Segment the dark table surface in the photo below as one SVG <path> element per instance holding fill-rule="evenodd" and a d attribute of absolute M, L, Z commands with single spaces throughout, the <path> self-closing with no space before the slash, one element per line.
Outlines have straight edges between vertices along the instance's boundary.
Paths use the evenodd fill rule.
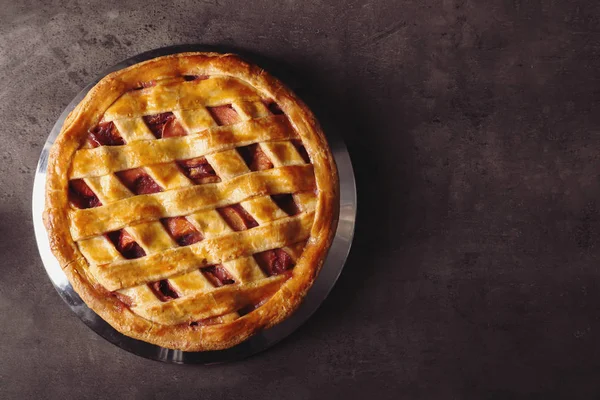
<path fill-rule="evenodd" d="M 98 2 L 0 2 L 0 227 L 3 262 L 0 289 L 0 398 L 246 398 L 250 399 L 361 398 L 596 398 L 600 393 L 600 273 L 599 269 L 600 223 L 600 1 L 462 1 L 458 0 L 354 1 L 268 1 Z M 99 71 L 141 51 L 182 42 L 231 46 L 285 63 L 319 96 L 318 113 L 334 118 L 350 149 L 357 176 L 360 208 L 354 247 L 340 281 L 320 309 L 300 330 L 272 349 L 244 361 L 211 367 L 166 365 L 129 354 L 97 337 L 63 304 L 43 270 L 32 232 L 31 191 L 36 163 L 46 137 L 63 108 Z"/>

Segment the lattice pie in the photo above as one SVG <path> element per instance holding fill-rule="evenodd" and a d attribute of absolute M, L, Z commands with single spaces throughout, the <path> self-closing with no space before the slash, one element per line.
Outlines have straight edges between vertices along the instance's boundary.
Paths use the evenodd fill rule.
<path fill-rule="evenodd" d="M 53 251 L 77 293 L 98 314 L 125 335 L 165 347 L 190 351 L 221 349 L 236 345 L 261 329 L 275 325 L 289 316 L 299 305 L 320 270 L 336 227 L 339 203 L 337 172 L 329 147 L 312 113 L 292 92 L 266 72 L 233 56 L 213 53 L 184 53 L 150 60 L 110 74 L 100 81 L 68 117 L 51 151 L 48 169 L 44 219 Z"/>

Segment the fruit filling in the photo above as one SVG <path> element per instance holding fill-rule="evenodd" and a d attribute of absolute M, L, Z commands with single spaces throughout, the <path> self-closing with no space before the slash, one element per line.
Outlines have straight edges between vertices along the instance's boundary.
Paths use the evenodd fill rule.
<path fill-rule="evenodd" d="M 269 300 L 271 296 L 268 296 L 254 304 L 250 304 L 238 310 L 238 314 L 241 316 L 244 316 L 257 309 L 264 304 Z"/>
<path fill-rule="evenodd" d="M 211 283 L 213 286 L 218 287 L 235 283 L 235 281 L 231 275 L 220 265 L 215 265 L 200 269 L 204 275 Z"/>
<path fill-rule="evenodd" d="M 116 174 L 123 184 L 133 193 L 139 195 L 161 192 L 162 188 L 145 172 L 143 168 L 136 168 L 117 172 Z"/>
<path fill-rule="evenodd" d="M 251 171 L 257 171 L 269 169 L 273 168 L 273 164 L 268 157 L 262 150 L 258 144 L 253 144 L 251 145 L 237 148 L 239 153 Z"/>
<path fill-rule="evenodd" d="M 269 276 L 278 275 L 283 273 L 290 269 L 295 265 L 291 257 L 282 249 L 274 249 L 263 252 L 254 254 L 255 259 L 263 271 Z"/>
<path fill-rule="evenodd" d="M 69 199 L 73 205 L 74 205 L 78 208 L 83 209 L 91 208 L 101 206 L 102 204 L 98 198 L 85 182 L 83 179 L 74 179 L 69 182 Z"/>
<path fill-rule="evenodd" d="M 179 161 L 177 163 L 187 177 L 195 183 L 198 184 L 213 183 L 220 182 L 220 178 L 216 174 L 216 173 L 204 156 L 190 159 Z"/>
<path fill-rule="evenodd" d="M 230 125 L 234 124 L 239 122 L 239 117 L 237 113 L 230 104 L 226 105 L 211 107 L 207 107 L 207 109 L 215 121 L 219 126 Z"/>
<path fill-rule="evenodd" d="M 294 200 L 293 196 L 290 194 L 280 194 L 278 195 L 272 195 L 271 198 L 277 205 L 280 208 L 290 216 L 296 215 L 301 212 Z"/>
<path fill-rule="evenodd" d="M 275 115 L 283 115 L 284 113 L 276 102 L 268 100 L 267 101 L 263 101 L 263 102 L 270 112 Z"/>
<path fill-rule="evenodd" d="M 150 80 L 152 81 L 138 82 L 138 86 L 133 90 L 140 90 L 142 89 L 156 86 L 157 83 L 156 80 Z"/>
<path fill-rule="evenodd" d="M 160 301 L 164 302 L 175 299 L 179 298 L 179 294 L 175 290 L 170 284 L 168 280 L 162 280 L 154 282 L 147 284 L 153 292 Z"/>
<path fill-rule="evenodd" d="M 176 120 L 175 115 L 171 112 L 168 112 L 159 114 L 142 117 L 147 125 L 157 139 L 163 138 L 183 136 L 187 135 L 187 133 L 181 124 Z"/>
<path fill-rule="evenodd" d="M 203 240 L 202 234 L 184 217 L 173 217 L 161 220 L 163 224 L 170 234 L 179 245 L 180 246 L 186 246 Z"/>
<path fill-rule="evenodd" d="M 132 236 L 124 229 L 120 230 L 111 232 L 105 234 L 114 245 L 117 250 L 127 259 L 134 259 L 142 257 L 146 255 L 145 251 L 140 247 Z"/>
<path fill-rule="evenodd" d="M 189 81 L 204 80 L 208 79 L 210 77 L 207 75 L 184 75 L 183 77 L 185 81 Z"/>
<path fill-rule="evenodd" d="M 115 291 L 116 292 L 112 292 L 112 293 L 117 299 L 128 307 L 132 307 L 134 304 L 132 298 L 126 295 Z"/>
<path fill-rule="evenodd" d="M 109 146 L 122 145 L 124 144 L 124 141 L 113 122 L 105 122 L 101 123 L 97 126 L 89 131 L 88 141 L 93 147 L 97 147 L 105 145 Z"/>
<path fill-rule="evenodd" d="M 239 204 L 236 204 L 216 209 L 225 220 L 232 229 L 236 231 L 240 231 L 252 228 L 258 226 L 257 221 Z"/>

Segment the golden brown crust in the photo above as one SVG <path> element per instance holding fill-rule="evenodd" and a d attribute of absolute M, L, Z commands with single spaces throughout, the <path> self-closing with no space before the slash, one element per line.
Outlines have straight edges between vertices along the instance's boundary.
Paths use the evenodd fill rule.
<path fill-rule="evenodd" d="M 339 187 L 336 167 L 325 138 L 314 116 L 307 106 L 286 87 L 263 70 L 230 54 L 204 53 L 182 53 L 150 60 L 110 74 L 97 84 L 67 118 L 51 151 L 48 165 L 44 219 L 52 250 L 76 291 L 89 306 L 116 329 L 128 336 L 164 347 L 189 351 L 199 351 L 223 349 L 236 345 L 262 329 L 268 328 L 282 321 L 295 311 L 318 275 L 334 236 L 339 210 Z M 88 129 L 98 123 L 107 109 L 124 93 L 135 88 L 141 82 L 180 76 L 183 75 L 229 75 L 241 80 L 276 102 L 288 117 L 295 130 L 300 136 L 313 164 L 317 190 L 317 198 L 314 221 L 306 247 L 294 266 L 293 274 L 266 303 L 254 311 L 230 322 L 207 326 L 163 325 L 152 322 L 134 313 L 118 299 L 100 286 L 89 271 L 89 265 L 71 236 L 69 219 L 68 182 L 73 156 L 84 142 Z"/>

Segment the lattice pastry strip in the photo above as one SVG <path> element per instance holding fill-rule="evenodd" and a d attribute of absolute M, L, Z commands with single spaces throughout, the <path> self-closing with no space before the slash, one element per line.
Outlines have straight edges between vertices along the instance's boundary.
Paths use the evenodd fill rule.
<path fill-rule="evenodd" d="M 127 231 L 146 254 L 154 254 L 176 246 L 176 244 L 160 222 L 156 221 L 127 227 Z M 87 182 L 103 204 L 107 204 L 113 201 L 132 196 L 131 192 L 126 189 L 113 174 L 97 178 L 87 178 Z M 184 175 L 174 163 L 170 163 L 157 166 L 150 166 L 143 169 L 162 187 L 168 189 L 192 185 L 188 178 Z M 118 120 L 114 122 L 121 136 L 128 143 L 140 140 L 155 140 L 155 136 L 149 130 L 143 119 L 138 118 Z M 132 299 L 135 308 L 135 304 L 153 304 L 158 301 L 157 297 L 146 284 L 118 291 Z M 191 272 L 188 280 L 202 283 L 202 288 L 206 290 L 212 287 L 208 281 L 200 272 Z M 111 262 L 122 258 L 113 246 L 112 254 L 118 253 L 118 258 L 100 260 L 91 258 L 91 262 Z M 100 236 L 93 239 L 96 244 L 101 240 L 105 241 L 102 247 L 106 248 L 111 245 L 106 237 Z M 120 190 L 114 190 L 116 186 Z M 196 287 L 201 287 L 197 283 Z"/>
<path fill-rule="evenodd" d="M 131 196 L 131 193 L 114 174 L 110 174 L 99 177 L 93 177 L 85 178 L 84 181 L 99 198 L 100 201 L 105 205 Z"/>
<path fill-rule="evenodd" d="M 118 252 L 112 243 L 105 236 L 99 236 L 78 242 L 79 249 L 89 262 L 95 264 L 101 264 L 108 263 L 124 259 L 122 255 Z M 151 306 L 161 303 L 147 285 L 143 285 L 137 287 L 118 290 L 117 292 L 128 297 L 134 305 L 142 303 Z"/>
<path fill-rule="evenodd" d="M 241 203 L 244 208 L 261 224 L 267 223 L 278 219 L 287 217 L 289 215 L 280 208 L 277 205 L 268 195 L 264 197 L 260 197 Z M 295 263 L 300 256 L 304 247 L 304 241 L 281 248 L 292 258 Z"/>
<path fill-rule="evenodd" d="M 117 292 L 126 296 L 130 299 L 132 305 L 132 309 L 138 308 L 134 305 L 143 304 L 148 307 L 160 306 L 161 302 L 157 297 L 155 293 L 152 291 L 148 285 L 143 285 L 135 287 L 120 290 Z"/>
<path fill-rule="evenodd" d="M 215 77 L 208 79 L 188 82 L 184 81 L 170 85 L 162 85 L 127 93 L 122 96 L 105 112 L 104 119 L 107 121 L 181 110 L 196 109 L 207 106 L 212 107 L 232 103 L 241 99 L 252 101 L 259 101 L 260 99 L 256 92 L 241 82 L 230 78 Z"/>
<path fill-rule="evenodd" d="M 129 118 L 118 120 L 112 121 L 118 130 L 125 142 L 125 143 L 129 143 L 142 140 L 154 140 L 155 137 L 147 126 L 142 117 L 136 118 Z"/>
<path fill-rule="evenodd" d="M 205 155 L 206 158 L 220 178 L 225 181 L 240 175 L 250 172 L 237 150 L 232 149 Z M 176 111 L 173 113 L 184 121 L 183 122 L 189 132 L 201 132 L 209 128 L 218 126 L 217 122 L 205 108 L 200 109 Z M 239 109 L 234 102 L 233 107 L 239 114 Z M 242 118 L 246 122 L 252 118 Z"/>
<path fill-rule="evenodd" d="M 175 246 L 174 242 L 158 221 L 146 224 L 128 227 L 126 232 L 131 235 L 147 254 L 156 253 Z M 77 242 L 80 250 L 89 261 L 94 264 L 104 264 L 125 259 L 105 235 Z M 132 196 L 132 193 L 127 190 L 113 174 L 102 178 L 91 178 L 85 180 L 103 204 L 116 200 L 115 196 L 116 192 L 121 196 Z M 133 304 L 144 303 L 150 305 L 160 302 L 146 284 L 137 287 L 119 290 L 118 292 L 125 295 L 132 300 Z M 111 183 L 103 185 L 98 184 L 100 180 Z M 119 187 L 119 183 L 122 187 L 115 192 L 113 187 Z"/>
<path fill-rule="evenodd" d="M 192 134 L 198 133 L 212 126 L 217 126 L 210 114 L 205 108 L 197 108 L 199 109 L 185 110 L 176 110 L 172 112 L 180 122 L 189 133 Z"/>
<path fill-rule="evenodd" d="M 256 218 L 260 222 L 266 222 L 273 219 L 285 216 L 285 213 L 276 207 L 274 203 L 269 199 L 262 198 L 259 200 L 253 200 L 243 203 Z M 226 162 L 218 162 L 218 152 L 215 158 L 217 158 L 217 162 L 213 162 L 215 166 L 220 165 L 224 165 L 221 172 L 226 175 L 233 177 L 249 171 L 239 156 L 235 157 L 228 157 Z M 165 180 L 157 177 L 157 174 L 161 172 L 161 168 L 156 167 L 154 172 L 151 174 L 164 186 L 171 186 L 165 183 Z M 291 144 L 287 143 L 293 150 L 292 152 L 287 152 L 293 155 L 295 150 Z M 280 165 L 284 163 L 279 159 L 275 159 L 276 163 Z M 180 175 L 175 170 L 175 173 L 167 174 L 176 176 Z M 204 128 L 204 126 L 200 126 L 199 129 Z M 177 184 L 176 186 L 181 186 L 181 184 Z M 183 184 L 187 184 L 186 180 Z M 284 147 L 286 143 L 283 143 Z"/>
<path fill-rule="evenodd" d="M 157 221 L 136 225 L 126 228 L 128 232 L 135 240 L 138 245 L 148 254 L 158 253 L 177 246 L 175 242 L 172 238 L 166 231 L 163 225 Z"/>
<path fill-rule="evenodd" d="M 288 215 L 276 205 L 274 201 L 268 196 L 258 197 L 240 203 L 245 210 L 261 225 L 278 219 L 287 217 Z"/>
<path fill-rule="evenodd" d="M 236 287 L 223 287 L 207 293 L 197 293 L 191 297 L 157 305 L 149 305 L 137 310 L 142 315 L 161 323 L 173 324 L 185 322 L 186 316 L 193 315 L 197 318 L 208 318 L 214 315 L 235 310 L 248 302 L 257 302 L 264 299 L 265 293 L 272 293 L 284 279 L 283 274 L 264 279 L 262 275 L 255 276 L 250 274 L 260 269 L 252 257 L 245 257 L 224 264 L 245 286 L 231 285 Z M 305 243 L 301 242 L 284 248 L 295 261 L 299 256 Z"/>
<path fill-rule="evenodd" d="M 267 296 L 274 294 L 286 279 L 285 275 L 278 275 L 241 285 L 226 285 L 207 292 L 200 292 L 190 296 L 162 303 L 136 308 L 136 313 L 148 319 L 162 324 L 171 325 L 186 323 L 190 323 L 190 316 L 195 320 L 201 320 L 230 313 L 240 309 L 250 304 L 255 304 L 261 301 Z"/>
<path fill-rule="evenodd" d="M 293 144 L 288 141 L 273 141 L 269 142 L 261 143 L 261 147 L 273 163 L 275 167 L 294 165 L 301 165 L 306 163 Z"/>
<path fill-rule="evenodd" d="M 187 219 L 204 235 L 205 239 L 216 237 L 223 232 L 230 232 L 231 229 L 215 209 L 205 211 L 188 215 Z"/>
<path fill-rule="evenodd" d="M 251 282 L 266 277 L 253 257 L 245 257 L 222 264 L 241 283 Z M 262 197 L 242 203 L 250 214 L 260 223 L 268 222 L 288 215 L 277 207 L 269 197 Z M 218 152 L 212 161 L 220 175 L 228 178 L 249 172 L 242 159 L 237 154 L 222 154 L 228 156 L 225 161 L 223 156 L 220 161 Z M 225 234 L 231 230 L 223 221 L 202 226 L 203 222 L 207 221 L 207 214 L 212 214 L 208 219 L 213 221 L 221 219 L 219 215 L 213 212 L 190 216 L 188 220 L 196 222 L 197 227 L 208 237 Z M 199 291 L 207 289 L 204 281 L 200 279 L 201 274 L 197 271 L 171 279 L 171 283 L 178 289 L 187 295 Z M 287 252 L 294 253 L 289 248 Z M 205 128 L 199 125 L 198 129 Z M 295 261 L 297 257 L 292 256 Z"/>
<path fill-rule="evenodd" d="M 260 101 L 234 101 L 232 105 L 234 109 L 238 112 L 242 120 L 247 120 L 265 117 L 271 114 L 270 113 L 266 106 Z"/>
<path fill-rule="evenodd" d="M 243 284 L 260 280 L 266 278 L 266 276 L 254 259 L 253 257 L 243 257 L 229 262 L 223 263 L 223 266 L 235 277 L 237 281 Z"/>
<path fill-rule="evenodd" d="M 145 168 L 151 177 L 162 187 L 167 190 L 194 185 L 181 171 L 174 163 L 163 164 L 156 165 Z M 184 296 L 189 296 L 201 292 L 205 292 L 215 289 L 209 281 L 197 268 L 196 270 L 177 276 L 168 279 L 169 284 L 174 288 L 179 295 Z M 152 250 L 160 251 L 175 247 L 176 245 L 160 223 L 154 221 L 154 223 L 135 225 L 138 236 L 142 241 L 143 234 L 147 234 L 148 238 L 156 237 L 159 241 L 161 237 L 164 241 L 164 245 L 158 245 Z M 126 290 L 126 293 L 133 298 L 137 298 L 141 300 L 148 300 L 149 296 L 144 296 L 148 289 L 143 285 Z M 149 306 L 155 303 L 140 302 L 136 303 L 143 306 Z M 147 251 L 149 255 L 155 251 Z M 168 240 L 172 244 L 167 244 Z M 143 248 L 144 244 L 140 243 Z"/>
<path fill-rule="evenodd" d="M 110 291 L 134 286 L 151 281 L 157 281 L 178 274 L 191 271 L 197 268 L 199 263 L 206 266 L 224 263 L 242 257 L 289 245 L 307 239 L 310 235 L 315 213 L 303 213 L 290 217 L 276 220 L 271 223 L 209 239 L 203 240 L 188 246 L 172 248 L 164 252 L 102 265 L 89 265 L 100 282 Z"/>
<path fill-rule="evenodd" d="M 218 175 L 224 180 L 229 180 L 237 176 L 243 175 L 251 171 L 247 167 L 242 158 L 236 149 L 234 149 L 212 154 L 206 156 L 207 161 L 212 165 Z"/>
<path fill-rule="evenodd" d="M 229 150 L 206 156 L 207 160 L 214 168 L 218 176 L 225 180 L 250 172 L 237 150 Z M 207 239 L 223 235 L 233 231 L 216 210 L 209 211 L 193 214 L 187 217 Z M 223 268 L 231 274 L 239 284 L 243 284 L 266 277 L 256 262 L 250 256 L 221 264 Z M 175 287 L 188 295 L 206 290 L 199 285 L 199 272 L 195 271 L 170 280 Z M 187 125 L 195 131 L 201 131 L 211 126 L 217 126 L 216 121 L 207 119 L 205 113 L 193 111 L 174 113 L 187 119 Z M 239 316 L 235 311 L 218 318 L 231 320 Z"/>
<path fill-rule="evenodd" d="M 203 212 L 190 215 L 186 218 L 204 235 L 205 239 L 214 238 L 233 231 L 215 209 Z M 223 263 L 223 268 L 231 274 L 239 284 L 243 284 L 266 277 L 260 268 L 250 256 L 242 259 L 234 260 L 230 262 Z M 204 276 L 198 270 L 178 276 L 170 280 L 175 288 L 185 296 L 189 296 L 209 290 L 212 288 Z M 218 322 L 223 322 L 232 320 L 240 316 L 236 311 L 227 314 L 221 315 Z"/>
<path fill-rule="evenodd" d="M 196 185 L 166 192 L 162 192 L 126 198 L 100 207 L 76 210 L 72 213 L 71 218 L 73 222 L 71 233 L 74 239 L 78 240 L 146 221 L 189 214 L 208 209 L 226 206 L 244 201 L 258 194 L 269 193 L 275 195 L 279 194 L 303 192 L 314 190 L 315 186 L 312 165 L 294 166 L 263 170 L 239 176 L 230 180 L 209 185 Z M 128 212 L 128 210 L 143 210 L 145 215 Z M 190 198 L 195 198 L 195 203 L 189 202 Z"/>
<path fill-rule="evenodd" d="M 210 291 L 212 287 L 201 273 L 197 270 L 169 279 L 170 283 L 181 295 L 188 296 L 199 292 Z M 183 175 L 173 164 L 166 164 L 146 168 L 152 177 L 163 187 L 167 189 L 190 185 L 189 181 L 184 177 L 177 182 L 177 178 Z M 253 258 L 246 258 L 224 263 L 226 270 L 231 271 L 241 284 L 257 279 L 261 279 L 265 277 Z M 249 171 L 237 153 L 223 155 L 231 157 L 225 162 L 214 162 L 214 165 L 221 165 L 217 172 L 227 177 L 234 177 L 236 173 L 231 173 L 230 169 L 239 170 L 242 174 Z M 200 131 L 208 127 L 209 121 L 207 121 L 205 113 L 195 110 L 191 112 L 176 112 L 175 115 L 187 120 L 184 125 L 193 130 Z M 211 225 L 210 228 L 200 227 L 200 231 L 207 237 L 228 233 L 232 230 L 223 222 Z M 228 316 L 228 319 L 236 318 L 237 314 L 233 313 Z M 147 229 L 139 228 L 140 234 L 144 233 Z M 221 218 L 217 215 L 212 215 L 212 219 Z M 237 160 L 238 165 L 233 167 Z M 195 218 L 200 220 L 201 215 Z M 232 153 L 231 150 L 225 153 Z M 134 297 L 140 297 L 133 294 Z"/>
<path fill-rule="evenodd" d="M 166 190 L 169 190 L 186 187 L 194 185 L 181 171 L 175 163 L 168 163 L 166 164 L 159 164 L 145 167 L 145 170 L 156 183 Z"/>
<path fill-rule="evenodd" d="M 272 160 L 274 167 L 282 167 L 296 165 L 302 165 L 306 163 L 294 145 L 289 141 L 274 141 L 272 142 L 261 143 L 261 147 L 268 157 Z M 316 196 L 314 192 L 302 192 L 300 193 L 295 193 L 293 196 L 295 202 L 301 211 L 305 212 L 315 210 Z"/>
<path fill-rule="evenodd" d="M 279 167 L 305 164 L 303 157 L 296 148 L 290 141 L 269 141 L 260 143 L 260 147 L 270 160 L 275 168 Z M 233 104 L 236 110 L 245 120 L 266 117 L 272 114 L 264 104 L 263 102 L 256 102 L 240 101 Z M 311 211 L 315 209 L 316 197 L 314 193 L 306 192 L 293 195 L 295 202 L 302 211 Z"/>
<path fill-rule="evenodd" d="M 223 179 L 229 179 L 251 172 L 237 150 L 230 150 L 213 154 L 206 157 L 217 173 Z M 239 203 L 259 224 L 267 223 L 279 218 L 283 218 L 288 215 L 277 207 L 270 197 L 264 196 Z M 267 277 L 253 257 L 245 257 L 222 264 L 239 282 L 246 283 Z M 196 221 L 200 230 L 206 232 L 207 237 L 213 237 L 213 235 L 222 235 L 232 230 L 224 224 L 217 212 L 206 215 L 197 214 L 189 219 Z M 242 122 L 255 118 L 268 117 L 269 112 L 262 102 L 235 101 L 232 106 Z M 212 221 L 212 227 L 201 226 L 204 217 L 208 221 Z"/>
<path fill-rule="evenodd" d="M 187 273 L 170 278 L 169 281 L 176 290 L 179 293 L 183 296 L 190 296 L 202 292 L 207 292 L 213 289 L 212 285 L 206 277 L 198 269 Z"/>
<path fill-rule="evenodd" d="M 75 152 L 69 174 L 71 179 L 105 175 L 114 172 L 145 166 L 193 158 L 252 144 L 267 141 L 294 139 L 295 134 L 287 119 L 279 115 L 275 115 L 267 117 L 235 124 L 208 128 L 200 133 L 182 136 L 166 137 L 159 140 L 139 140 L 120 146 L 102 146 L 94 148 L 83 148 Z"/>
<path fill-rule="evenodd" d="M 227 150 L 225 151 L 206 156 L 207 160 L 215 170 L 217 175 L 223 180 L 227 180 L 239 175 L 250 172 L 236 150 Z M 207 238 L 215 237 L 233 231 L 215 210 L 193 214 L 186 218 Z M 238 283 L 246 283 L 253 280 L 265 278 L 259 266 L 250 258 L 246 258 L 223 263 L 223 268 L 232 274 Z M 217 126 L 216 122 L 206 109 L 174 111 L 175 116 L 179 118 L 189 132 L 201 132 L 208 128 Z M 186 296 L 208 290 L 206 278 L 197 270 L 171 279 L 171 282 L 176 289 Z M 221 321 L 234 319 L 239 316 L 236 311 L 219 317 Z"/>
<path fill-rule="evenodd" d="M 77 243 L 80 251 L 89 262 L 96 264 L 104 264 L 119 260 L 124 260 L 123 256 L 119 253 L 112 243 L 104 236 L 97 236 L 89 239 L 82 240 Z"/>
<path fill-rule="evenodd" d="M 274 167 L 280 167 L 305 164 L 305 161 L 294 145 L 289 141 L 271 141 L 259 143 L 259 146 L 273 164 Z M 239 155 L 238 151 L 232 150 L 216 153 L 206 157 L 218 174 L 224 179 L 229 179 L 249 172 L 249 170 Z M 259 118 L 267 117 L 272 114 L 262 101 L 235 101 L 232 105 L 243 121 Z M 316 197 L 314 193 L 310 192 L 294 194 L 294 200 L 301 211 L 308 212 L 315 210 Z M 265 217 L 264 222 L 270 220 Z M 280 218 L 281 214 L 276 217 Z"/>
<path fill-rule="evenodd" d="M 126 229 L 148 255 L 154 254 L 176 246 L 174 242 L 160 222 L 151 222 L 131 226 Z M 227 180 L 249 173 L 250 169 L 236 150 L 227 150 L 207 155 L 207 159 L 222 179 Z M 144 171 L 164 189 L 168 190 L 190 186 L 193 184 L 174 163 L 145 166 Z M 170 278 L 168 282 L 183 297 L 198 296 L 215 289 L 205 276 L 198 269 Z M 274 167 L 304 164 L 304 160 L 290 141 L 260 143 L 258 146 L 270 159 Z M 100 177 L 91 177 L 86 179 L 104 205 L 128 197 L 132 194 L 111 174 Z M 253 257 L 243 257 L 222 263 L 226 271 L 230 272 L 239 284 L 247 284 L 265 279 L 266 275 Z M 286 212 L 279 208 L 268 195 L 241 202 L 241 206 L 261 225 L 287 216 Z M 215 210 L 191 214 L 187 218 L 206 238 L 217 237 L 233 231 Z M 192 132 L 200 134 L 208 128 L 215 128 L 218 124 L 204 107 L 191 110 L 175 110 L 173 114 L 184 127 L 188 134 Z M 128 143 L 156 140 L 141 116 L 133 118 L 115 119 L 114 123 L 123 138 Z M 141 309 L 161 307 L 156 297 L 147 285 L 141 285 L 118 291 L 132 299 L 138 312 L 145 313 Z M 262 102 L 236 101 L 231 105 L 241 121 L 248 121 L 254 118 L 267 117 L 270 113 Z M 301 253 L 304 242 L 282 248 L 295 262 Z M 104 248 L 108 242 L 107 238 L 95 237 L 84 242 L 97 244 L 98 240 L 104 240 Z M 173 96 L 174 90 L 160 90 L 157 95 L 169 97 Z M 113 247 L 115 259 L 105 258 L 103 262 L 112 262 L 122 258 Z M 234 309 L 233 312 L 219 318 L 234 319 L 238 316 Z M 305 199 L 301 196 L 294 199 L 299 203 L 310 202 L 310 198 Z M 310 212 L 310 207 L 300 205 L 299 209 Z M 148 104 L 152 104 L 152 96 L 148 96 Z"/>
<path fill-rule="evenodd" d="M 193 185 L 190 181 L 179 169 L 175 163 L 167 163 L 158 165 L 151 165 L 144 167 L 145 172 L 164 189 L 168 190 Z M 155 140 L 156 138 L 150 130 L 142 117 L 136 117 L 117 120 L 113 121 L 120 133 L 126 143 L 131 143 L 144 140 Z"/>
<path fill-rule="evenodd" d="M 197 268 L 196 270 L 171 278 L 170 282 L 177 292 L 186 297 L 192 296 L 211 291 L 215 288 Z M 203 235 L 205 239 L 222 235 L 231 232 L 231 229 L 215 210 L 211 210 L 206 212 L 188 216 L 186 219 L 192 223 Z M 232 310 L 229 314 L 218 316 L 217 322 L 223 322 L 226 320 L 232 320 L 240 316 L 236 311 Z M 227 272 L 231 272 L 227 264 L 229 263 L 223 263 L 223 267 Z M 240 280 L 236 280 L 238 284 L 245 283 Z"/>

